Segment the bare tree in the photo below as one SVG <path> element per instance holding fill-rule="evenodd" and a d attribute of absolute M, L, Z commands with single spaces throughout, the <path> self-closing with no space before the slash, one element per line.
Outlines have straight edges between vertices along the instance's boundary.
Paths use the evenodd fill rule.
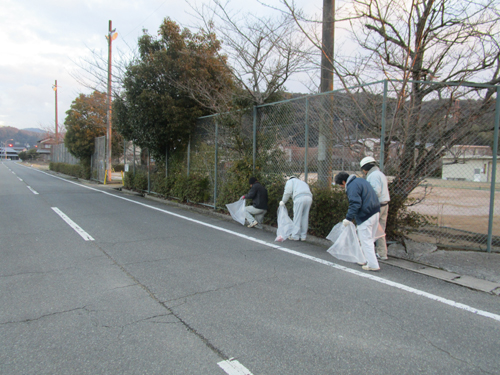
<path fill-rule="evenodd" d="M 387 78 L 400 80 L 394 83 L 393 90 L 398 94 L 386 139 L 387 144 L 396 138 L 401 144 L 398 155 L 399 164 L 394 189 L 405 198 L 426 176 L 427 167 L 441 158 L 444 152 L 455 145 L 468 141 L 479 130 L 485 131 L 492 130 L 493 122 L 478 130 L 478 122 L 494 110 L 492 98 L 496 90 L 492 87 L 481 90 L 475 85 L 466 86 L 472 81 L 495 86 L 500 82 L 500 59 L 498 2 L 490 0 L 414 0 L 410 3 L 400 0 L 355 0 L 352 21 L 355 39 L 363 49 L 365 66 L 381 73 Z M 465 101 L 475 94 L 475 103 Z"/>
<path fill-rule="evenodd" d="M 300 33 L 290 15 L 284 13 L 277 16 L 261 17 L 251 14 L 241 14 L 230 10 L 229 3 L 222 3 L 218 0 L 194 9 L 202 23 L 201 27 L 208 32 L 216 34 L 223 42 L 220 54 L 228 58 L 220 60 L 230 69 L 235 80 L 253 105 L 259 105 L 273 100 L 277 94 L 285 90 L 285 85 L 290 78 L 298 73 L 310 71 L 312 67 L 309 61 L 312 46 L 308 45 L 306 37 Z"/>
<path fill-rule="evenodd" d="M 72 62 L 79 68 L 70 73 L 73 78 L 81 85 L 93 91 L 107 92 L 108 68 L 108 60 L 107 51 L 92 49 L 88 47 L 88 55 Z M 123 87 L 123 81 L 127 67 L 134 59 L 137 55 L 137 49 L 126 45 L 126 49 L 115 48 L 113 52 L 112 86 L 113 90 L 113 97 L 118 96 Z"/>

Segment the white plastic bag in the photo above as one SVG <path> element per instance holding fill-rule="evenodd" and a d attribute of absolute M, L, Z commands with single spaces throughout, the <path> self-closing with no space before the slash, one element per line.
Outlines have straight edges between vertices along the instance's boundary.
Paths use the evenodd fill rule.
<path fill-rule="evenodd" d="M 277 214 L 277 221 L 278 225 L 277 234 L 275 241 L 282 242 L 286 240 L 293 232 L 294 226 L 293 222 L 288 215 L 286 206 L 279 206 Z"/>
<path fill-rule="evenodd" d="M 226 204 L 226 206 L 232 218 L 236 221 L 243 225 L 245 224 L 246 211 L 245 208 L 245 199 L 241 199 L 231 204 Z"/>
<path fill-rule="evenodd" d="M 362 252 L 357 234 L 355 225 L 351 222 L 348 226 L 344 226 L 342 222 L 341 222 L 334 226 L 327 238 L 335 243 L 326 251 L 337 259 L 349 262 L 358 263 L 365 263 L 366 260 Z"/>

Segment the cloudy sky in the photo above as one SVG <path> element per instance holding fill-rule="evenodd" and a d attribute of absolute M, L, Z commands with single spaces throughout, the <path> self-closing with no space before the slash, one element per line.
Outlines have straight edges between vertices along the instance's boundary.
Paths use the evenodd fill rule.
<path fill-rule="evenodd" d="M 65 114 L 73 100 L 82 92 L 86 94 L 90 92 L 73 78 L 79 69 L 78 63 L 89 54 L 91 49 L 102 52 L 102 56 L 107 56 L 107 42 L 105 37 L 110 19 L 119 34 L 113 45 L 113 51 L 117 48 L 127 51 L 127 45 L 134 46 L 144 27 L 153 35 L 163 20 L 167 16 L 184 26 L 190 27 L 196 24 L 192 9 L 185 0 L 152 0 L 144 1 L 120 0 L 1 0 L 0 5 L 0 45 L 2 49 L 0 64 L 0 126 L 11 126 L 19 128 L 38 128 L 49 129 L 55 125 L 55 96 L 52 87 L 57 79 L 58 87 L 58 111 L 59 123 L 64 122 Z M 233 0 L 231 4 L 233 8 L 240 6 L 254 11 L 261 6 L 255 0 Z M 318 3 L 316 9 L 321 10 L 322 0 L 313 0 Z M 278 3 L 278 0 L 270 0 L 269 4 Z"/>

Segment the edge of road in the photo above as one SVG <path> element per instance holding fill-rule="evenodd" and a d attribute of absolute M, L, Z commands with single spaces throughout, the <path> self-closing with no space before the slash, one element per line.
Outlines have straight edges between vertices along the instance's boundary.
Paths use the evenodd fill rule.
<path fill-rule="evenodd" d="M 391 256 L 388 260 L 379 260 L 380 263 L 389 265 L 410 271 L 418 273 L 460 286 L 494 295 L 500 296 L 500 284 L 466 275 L 450 272 L 434 266 Z M 150 200 L 167 205 L 196 212 L 207 216 L 211 216 L 226 221 L 233 221 L 231 216 L 209 210 L 205 208 L 183 204 L 149 194 L 145 193 L 143 194 L 117 186 L 117 184 L 112 184 L 104 185 L 85 180 L 57 172 L 46 170 L 45 172 L 63 177 L 67 179 L 76 180 L 85 184 L 93 184 L 128 195 L 142 196 Z M 325 239 L 310 235 L 308 234 L 306 242 L 322 247 L 327 248 L 331 247 L 331 242 Z M 254 228 L 275 234 L 277 228 L 262 223 L 261 228 Z"/>
<path fill-rule="evenodd" d="M 430 265 L 398 258 L 392 256 L 387 260 L 379 260 L 380 263 L 389 265 L 425 275 L 431 277 L 447 282 L 479 291 L 495 295 L 500 296 L 500 283 L 493 282 L 476 278 L 471 276 L 450 272 Z M 146 193 L 144 194 L 139 194 L 150 200 L 186 210 L 194 211 L 201 214 L 219 218 L 226 221 L 234 221 L 229 215 L 211 211 L 204 208 L 182 204 L 166 199 L 160 198 Z M 331 247 L 331 242 L 325 239 L 309 235 L 308 234 L 306 242 L 326 248 Z M 277 229 L 269 225 L 262 224 L 260 229 L 275 234 Z M 133 191 L 121 188 L 121 190 L 116 190 L 125 194 L 138 195 L 138 193 Z"/>

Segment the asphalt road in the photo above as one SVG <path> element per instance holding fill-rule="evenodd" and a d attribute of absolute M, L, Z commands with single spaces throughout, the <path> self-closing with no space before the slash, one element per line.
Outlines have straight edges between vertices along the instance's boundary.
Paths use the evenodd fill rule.
<path fill-rule="evenodd" d="M 337 261 L 321 248 L 302 242 L 274 243 L 272 234 L 121 193 L 105 187 L 65 179 L 11 162 L 3 162 L 0 171 L 0 374 L 268 374 L 500 374 L 500 298 L 386 265 L 377 273 L 368 273 L 353 265 Z"/>

